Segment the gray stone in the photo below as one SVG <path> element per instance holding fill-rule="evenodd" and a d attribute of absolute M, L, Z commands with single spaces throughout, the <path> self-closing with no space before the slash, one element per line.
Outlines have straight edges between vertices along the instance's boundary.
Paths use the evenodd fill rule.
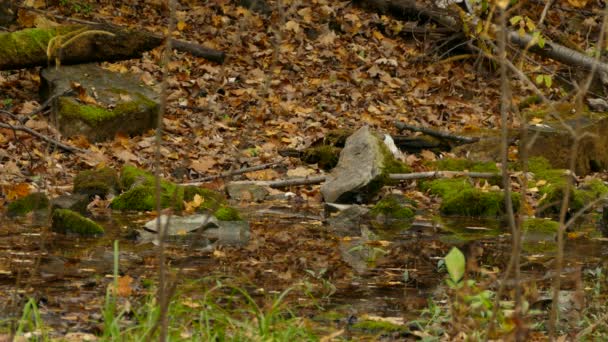
<path fill-rule="evenodd" d="M 347 140 L 344 148 L 340 154 L 340 158 L 338 164 L 331 172 L 326 181 L 321 187 L 321 192 L 326 202 L 336 202 L 340 203 L 357 202 L 365 202 L 372 198 L 381 187 L 377 183 L 382 181 L 382 170 L 385 162 L 382 147 L 382 141 L 375 136 L 371 131 L 368 126 L 364 126 L 351 135 Z"/>
<path fill-rule="evenodd" d="M 190 245 L 196 247 L 205 247 L 209 245 L 213 242 L 224 245 L 244 245 L 249 241 L 250 233 L 250 227 L 248 222 L 244 221 L 221 221 L 212 216 L 204 214 L 199 214 L 182 217 L 180 216 L 171 216 L 161 215 L 161 226 L 167 226 L 167 237 L 165 241 L 172 243 L 178 243 Z M 139 231 L 142 242 L 152 242 L 158 245 L 158 236 L 157 219 L 152 219 L 144 225 L 144 230 Z"/>
<path fill-rule="evenodd" d="M 93 64 L 76 65 L 46 68 L 41 71 L 41 96 L 44 100 L 51 99 L 51 121 L 65 138 L 81 134 L 92 142 L 96 142 L 113 139 L 116 134 L 137 135 L 155 127 L 159 111 L 158 96 L 152 88 L 144 85 L 134 77 L 113 72 L 103 69 Z"/>
<path fill-rule="evenodd" d="M 361 225 L 366 219 L 365 215 L 368 213 L 369 209 L 359 205 L 350 205 L 327 219 L 328 230 L 338 236 L 361 236 Z"/>
<path fill-rule="evenodd" d="M 230 198 L 241 201 L 241 200 L 245 200 L 255 202 L 260 202 L 264 200 L 269 195 L 269 191 L 265 187 L 253 184 L 249 184 L 229 183 L 226 187 L 226 191 Z"/>

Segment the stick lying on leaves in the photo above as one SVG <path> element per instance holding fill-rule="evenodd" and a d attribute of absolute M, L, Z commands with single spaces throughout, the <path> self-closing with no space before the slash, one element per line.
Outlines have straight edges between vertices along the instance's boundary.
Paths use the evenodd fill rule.
<path fill-rule="evenodd" d="M 403 174 L 390 174 L 389 178 L 393 180 L 409 180 L 433 178 L 446 178 L 460 176 L 467 176 L 473 178 L 487 178 L 500 177 L 500 173 L 477 172 L 455 171 L 430 171 L 428 172 L 423 172 Z M 315 177 L 299 178 L 271 181 L 236 181 L 231 183 L 238 184 L 248 184 L 264 186 L 268 186 L 272 188 L 280 188 L 292 186 L 320 184 L 326 180 L 326 176 L 317 176 Z"/>
<path fill-rule="evenodd" d="M 479 138 L 475 137 L 470 137 L 455 135 L 448 133 L 434 130 L 429 128 L 410 125 L 402 122 L 396 122 L 395 125 L 399 130 L 408 130 L 416 132 L 420 132 L 434 137 L 442 139 L 451 140 L 464 143 L 471 143 L 479 141 Z"/>
<path fill-rule="evenodd" d="M 79 148 L 70 146 L 62 143 L 54 139 L 42 134 L 35 131 L 34 130 L 22 125 L 12 125 L 8 124 L 0 123 L 0 127 L 10 129 L 17 131 L 21 131 L 26 132 L 45 141 L 55 145 L 60 148 L 68 152 L 74 153 L 77 152 L 86 153 L 87 151 Z"/>
<path fill-rule="evenodd" d="M 201 185 L 206 182 L 216 179 L 220 178 L 224 178 L 255 171 L 263 170 L 279 164 L 279 162 L 275 162 L 271 163 L 268 163 L 256 166 L 242 168 L 237 170 L 228 171 L 215 175 L 204 177 L 197 179 L 193 180 L 190 182 L 184 183 L 184 185 L 192 185 L 197 186 Z"/>

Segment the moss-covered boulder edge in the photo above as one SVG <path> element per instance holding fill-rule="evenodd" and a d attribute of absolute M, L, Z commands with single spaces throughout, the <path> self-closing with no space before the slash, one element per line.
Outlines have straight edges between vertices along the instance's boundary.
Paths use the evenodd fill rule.
<path fill-rule="evenodd" d="M 52 221 L 51 230 L 58 233 L 69 234 L 76 234 L 84 236 L 95 236 L 104 234 L 104 229 L 99 224 L 73 211 L 66 209 L 55 209 L 52 214 Z"/>
<path fill-rule="evenodd" d="M 457 177 L 457 178 L 426 180 L 420 182 L 419 186 L 421 190 L 440 197 L 442 201 L 439 212 L 443 215 L 466 216 L 500 216 L 505 214 L 504 199 L 504 192 L 500 190 L 488 190 L 475 187 L 472 180 L 466 177 Z M 527 170 L 534 176 L 528 183 L 528 187 L 538 189 L 538 199 L 536 217 L 555 217 L 559 212 L 569 176 L 572 177 L 566 170 L 553 168 L 549 161 L 543 157 L 531 157 L 528 162 Z M 599 179 L 590 179 L 570 188 L 570 198 L 568 212 L 574 213 L 582 209 L 588 204 L 602 197 L 608 197 L 608 185 Z M 452 159 L 448 158 L 436 161 L 429 164 L 433 169 L 444 171 L 467 171 L 500 173 L 500 171 L 493 162 L 477 162 L 465 159 Z M 515 211 L 519 210 L 521 200 L 519 192 L 512 192 L 512 200 Z M 499 178 L 492 178 L 487 181 L 494 186 L 501 183 Z M 521 165 L 515 164 L 514 171 L 521 171 Z"/>
<path fill-rule="evenodd" d="M 7 213 L 8 217 L 14 217 L 27 215 L 29 213 L 36 210 L 48 210 L 50 202 L 46 194 L 42 192 L 36 192 L 28 195 L 24 197 L 18 199 L 10 203 L 7 208 Z"/>
<path fill-rule="evenodd" d="M 219 220 L 228 221 L 233 221 L 242 220 L 237 210 L 228 206 L 223 195 L 208 189 L 205 189 L 194 186 L 181 186 L 161 178 L 160 185 L 161 207 L 181 211 L 185 209 L 185 202 L 191 202 L 196 196 L 200 196 L 199 205 L 196 209 L 197 212 L 204 213 L 213 213 Z M 156 191 L 154 175 L 146 171 L 131 165 L 125 165 L 120 172 L 119 182 L 119 186 L 122 192 L 119 196 L 115 197 L 109 206 L 114 210 L 129 211 L 151 211 L 156 210 L 156 202 L 155 195 Z"/>
<path fill-rule="evenodd" d="M 465 216 L 496 217 L 504 215 L 506 211 L 505 205 L 504 192 L 501 190 L 493 190 L 481 189 L 475 186 L 472 180 L 467 177 L 459 177 L 455 178 L 438 179 L 423 181 L 419 184 L 420 189 L 441 198 L 440 212 L 442 215 Z M 463 159 L 451 159 L 449 158 L 436 161 L 431 166 L 442 171 L 463 171 L 490 172 L 499 173 L 499 170 L 494 162 L 479 162 Z M 512 202 L 515 211 L 519 210 L 521 199 L 519 193 L 512 193 Z M 495 185 L 499 183 L 499 179 L 490 179 L 489 183 Z"/>
<path fill-rule="evenodd" d="M 389 194 L 385 196 L 373 206 L 367 214 L 373 227 L 377 229 L 409 229 L 414 218 L 417 205 L 415 201 L 411 200 L 404 196 L 399 194 Z"/>
<path fill-rule="evenodd" d="M 90 197 L 97 196 L 104 198 L 111 194 L 116 194 L 119 189 L 119 179 L 116 171 L 108 167 L 104 167 L 98 169 L 82 171 L 77 174 L 73 182 L 73 192 L 86 195 Z"/>
<path fill-rule="evenodd" d="M 536 215 L 542 217 L 554 217 L 558 215 L 560 210 L 563 198 L 567 187 L 568 177 L 572 177 L 566 170 L 553 168 L 549 161 L 543 157 L 532 157 L 528 163 L 528 169 L 534 176 L 533 180 L 529 182 L 529 186 L 537 188 L 540 200 L 538 203 Z M 602 197 L 608 197 L 608 187 L 604 182 L 599 179 L 591 179 L 583 182 L 577 186 L 570 186 L 569 196 L 569 205 L 568 212 L 573 213 L 580 211 L 588 204 Z"/>

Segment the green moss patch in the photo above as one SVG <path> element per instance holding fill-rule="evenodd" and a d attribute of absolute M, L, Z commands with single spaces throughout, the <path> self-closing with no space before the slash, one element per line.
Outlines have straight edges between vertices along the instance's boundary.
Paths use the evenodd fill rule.
<path fill-rule="evenodd" d="M 154 175 L 150 173 L 130 165 L 125 165 L 121 171 L 119 183 L 121 188 L 126 191 L 114 199 L 110 205 L 112 209 L 121 210 L 149 211 L 156 210 L 156 204 L 155 195 L 156 191 Z M 167 180 L 161 179 L 161 208 L 172 208 L 176 210 L 184 210 L 184 202 L 191 202 L 196 195 L 201 196 L 203 201 L 197 211 L 201 212 L 214 211 L 225 205 L 225 197 L 214 191 L 193 186 L 180 186 Z"/>
<path fill-rule="evenodd" d="M 381 200 L 369 211 L 368 216 L 371 220 L 371 224 L 378 229 L 408 229 L 415 214 L 414 205 L 416 204 L 402 195 L 393 194 L 389 194 Z"/>
<path fill-rule="evenodd" d="M 561 204 L 564 197 L 567 184 L 568 176 L 567 171 L 562 169 L 552 169 L 550 163 L 545 159 L 540 157 L 538 158 L 531 158 L 529 165 L 529 170 L 534 173 L 536 182 L 543 181 L 543 184 L 539 186 L 539 192 L 541 199 L 538 204 L 538 215 L 545 216 L 557 215 L 561 208 Z M 600 179 L 595 179 L 586 182 L 577 189 L 571 186 L 569 195 L 570 197 L 569 210 L 573 212 L 580 210 L 593 201 L 603 196 L 608 195 L 608 187 Z"/>
<path fill-rule="evenodd" d="M 96 170 L 83 171 L 78 173 L 74 180 L 74 193 L 78 193 L 87 195 L 90 197 L 97 195 L 105 198 L 108 194 L 116 192 L 118 189 L 118 174 L 112 169 L 107 167 Z"/>
<path fill-rule="evenodd" d="M 421 185 L 422 190 L 428 191 L 432 194 L 440 196 L 442 199 L 440 210 L 443 215 L 474 216 L 499 216 L 505 214 L 504 197 L 503 191 L 483 191 L 474 187 L 467 178 L 453 178 L 451 179 L 440 179 L 424 182 Z M 517 193 L 512 193 L 512 201 L 515 212 L 519 209 L 520 203 L 520 195 Z"/>
<path fill-rule="evenodd" d="M 92 236 L 104 234 L 104 229 L 99 225 L 93 221 L 73 211 L 65 209 L 56 209 L 52 215 L 52 224 L 51 228 L 54 232 L 63 233 L 71 233 L 86 236 Z"/>
<path fill-rule="evenodd" d="M 505 200 L 503 191 L 493 191 L 485 192 L 475 188 L 470 188 L 444 198 L 441 205 L 440 210 L 443 215 L 474 216 L 500 216 L 505 214 Z M 514 211 L 518 211 L 520 204 L 520 195 L 517 193 L 512 193 L 512 200 Z"/>
<path fill-rule="evenodd" d="M 214 214 L 214 215 L 218 220 L 223 221 L 242 221 L 242 219 L 240 216 L 239 212 L 235 209 L 231 207 L 225 207 L 219 208 Z"/>
<path fill-rule="evenodd" d="M 460 171 L 483 172 L 491 172 L 496 173 L 500 172 L 500 171 L 494 162 L 475 162 L 467 159 L 455 158 L 448 158 L 444 159 L 438 160 L 432 163 L 433 168 L 438 170 L 453 171 Z"/>
<path fill-rule="evenodd" d="M 460 178 L 453 178 L 439 179 L 428 181 L 424 181 L 420 183 L 420 188 L 424 191 L 428 191 L 430 194 L 435 195 L 442 197 L 448 197 L 453 194 L 463 191 L 463 190 L 473 188 L 473 186 L 468 178 L 458 177 Z"/>
<path fill-rule="evenodd" d="M 201 205 L 197 208 L 197 212 L 205 212 L 209 210 L 216 210 L 225 204 L 226 200 L 223 195 L 219 193 L 209 189 L 201 188 L 194 186 L 185 186 L 184 191 L 183 198 L 185 202 L 189 202 L 193 200 L 196 195 L 199 195 L 203 200 Z"/>
<path fill-rule="evenodd" d="M 527 218 L 523 223 L 523 228 L 522 226 L 524 232 L 537 233 L 556 233 L 559 228 L 559 222 L 554 221 L 549 219 L 537 218 Z"/>
<path fill-rule="evenodd" d="M 329 170 L 333 168 L 337 165 L 341 148 L 336 147 L 331 145 L 320 145 L 322 146 L 313 147 L 306 149 L 303 153 L 301 159 L 303 161 L 310 164 L 318 164 L 319 167 L 324 170 Z"/>
<path fill-rule="evenodd" d="M 130 101 L 117 103 L 116 106 L 110 109 L 102 106 L 78 103 L 74 98 L 68 97 L 59 97 L 57 105 L 63 116 L 81 120 L 89 125 L 94 127 L 100 123 L 118 118 L 140 110 L 142 108 L 151 108 L 155 106 L 155 102 L 140 94 L 136 94 L 134 100 Z"/>
<path fill-rule="evenodd" d="M 396 195 L 388 195 L 378 202 L 370 211 L 370 215 L 375 216 L 381 215 L 389 217 L 396 219 L 410 219 L 414 217 L 415 211 L 409 206 L 412 202 L 408 202 L 407 199 L 402 196 Z"/>
<path fill-rule="evenodd" d="M 40 192 L 36 192 L 28 195 L 13 202 L 8 205 L 7 215 L 10 217 L 22 216 L 27 214 L 32 211 L 37 210 L 45 209 L 49 207 L 50 203 L 48 198 L 45 193 Z"/>

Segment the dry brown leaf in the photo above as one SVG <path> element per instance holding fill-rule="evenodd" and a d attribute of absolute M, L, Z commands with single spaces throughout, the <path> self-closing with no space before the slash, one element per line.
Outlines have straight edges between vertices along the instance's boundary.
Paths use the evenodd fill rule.
<path fill-rule="evenodd" d="M 126 275 L 119 278 L 117 282 L 118 284 L 116 294 L 121 297 L 127 297 L 131 295 L 133 291 L 131 285 L 133 281 L 133 278 L 128 275 Z"/>
<path fill-rule="evenodd" d="M 24 197 L 30 193 L 30 189 L 31 189 L 30 185 L 27 183 L 17 183 L 19 184 L 11 185 L 6 185 L 2 186 L 3 192 L 5 195 L 7 200 L 11 201 L 14 200 Z"/>
<path fill-rule="evenodd" d="M 252 180 L 270 180 L 277 179 L 279 175 L 278 174 L 275 170 L 271 169 L 264 169 L 266 170 L 261 170 L 253 172 L 246 173 L 247 177 Z"/>
<path fill-rule="evenodd" d="M 429 161 L 433 161 L 436 160 L 436 154 L 431 151 L 427 150 L 423 150 L 420 154 L 423 160 Z"/>
<path fill-rule="evenodd" d="M 190 166 L 193 170 L 200 174 L 204 174 L 205 173 L 214 167 L 217 163 L 217 162 L 214 157 L 207 156 L 206 157 L 202 157 L 197 160 L 193 161 Z"/>

